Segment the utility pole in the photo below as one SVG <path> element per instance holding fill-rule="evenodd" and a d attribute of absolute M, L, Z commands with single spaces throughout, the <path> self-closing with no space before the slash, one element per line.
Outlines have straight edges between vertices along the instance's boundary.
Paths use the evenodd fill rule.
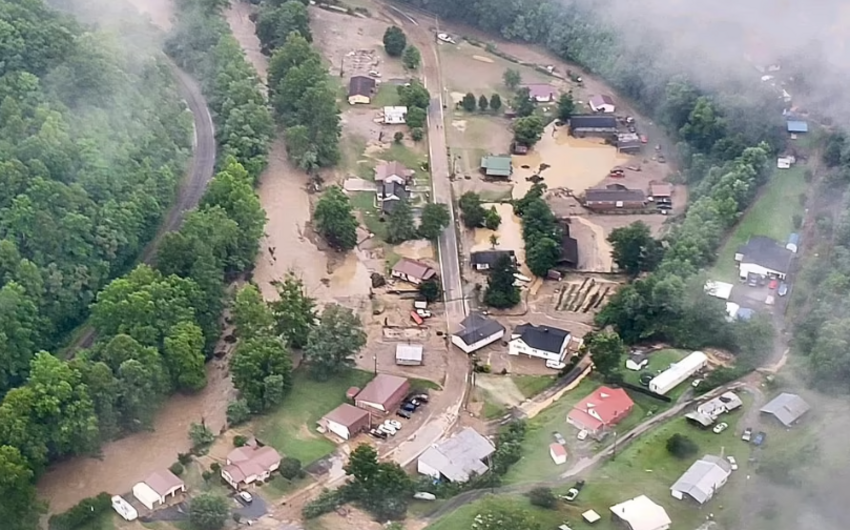
<path fill-rule="evenodd" d="M 374 374 L 377 375 L 377 367 L 378 363 L 377 356 L 376 354 L 373 355 L 374 365 Z"/>
<path fill-rule="evenodd" d="M 617 447 L 618 435 L 617 430 L 613 431 L 614 437 L 613 450 L 612 457 L 612 461 L 616 459 L 617 453 Z"/>

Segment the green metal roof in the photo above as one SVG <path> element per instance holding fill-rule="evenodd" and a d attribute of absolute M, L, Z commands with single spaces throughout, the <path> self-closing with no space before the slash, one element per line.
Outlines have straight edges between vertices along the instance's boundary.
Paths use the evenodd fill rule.
<path fill-rule="evenodd" d="M 511 156 L 487 156 L 482 158 L 481 163 L 481 167 L 485 170 L 485 174 L 489 176 L 510 176 L 512 173 L 512 165 Z"/>

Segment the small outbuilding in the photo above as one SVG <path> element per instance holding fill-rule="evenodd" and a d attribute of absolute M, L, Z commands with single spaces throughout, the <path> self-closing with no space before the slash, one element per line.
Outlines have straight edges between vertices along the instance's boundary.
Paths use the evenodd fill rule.
<path fill-rule="evenodd" d="M 410 390 L 410 385 L 408 380 L 402 377 L 386 374 L 378 374 L 375 378 L 371 380 L 355 398 L 355 402 L 356 406 L 367 410 L 375 410 L 386 413 L 392 411 L 398 407 Z"/>
<path fill-rule="evenodd" d="M 798 120 L 788 120 L 786 126 L 787 124 L 787 132 L 793 134 L 803 134 L 808 132 L 808 125 L 806 121 Z"/>
<path fill-rule="evenodd" d="M 598 513 L 591 509 L 586 511 L 582 513 L 582 517 L 588 524 L 593 524 L 599 521 L 601 517 Z"/>
<path fill-rule="evenodd" d="M 615 113 L 616 107 L 613 98 L 608 95 L 597 95 L 591 97 L 588 102 L 593 111 L 599 113 Z"/>
<path fill-rule="evenodd" d="M 506 329 L 498 322 L 479 313 L 473 312 L 460 323 L 462 329 L 452 335 L 451 342 L 467 354 L 471 353 L 499 340 L 504 336 Z"/>
<path fill-rule="evenodd" d="M 782 393 L 769 402 L 760 409 L 761 413 L 773 416 L 786 427 L 791 427 L 811 408 L 809 404 L 798 395 L 790 393 Z"/>
<path fill-rule="evenodd" d="M 327 414 L 320 420 L 319 424 L 345 441 L 368 429 L 371 427 L 371 418 L 370 413 L 366 410 L 359 408 L 347 403 L 343 403 L 338 407 Z"/>
<path fill-rule="evenodd" d="M 423 345 L 419 344 L 398 344 L 396 347 L 395 360 L 397 365 L 410 366 L 419 366 L 423 364 Z"/>
<path fill-rule="evenodd" d="M 567 452 L 566 448 L 562 445 L 558 443 L 551 443 L 549 447 L 549 454 L 553 461 L 557 465 L 561 465 L 567 462 Z"/>
<path fill-rule="evenodd" d="M 704 292 L 710 296 L 723 300 L 727 300 L 730 298 L 734 285 L 729 283 L 711 280 L 707 280 L 704 287 Z"/>
<path fill-rule="evenodd" d="M 703 504 L 712 498 L 717 491 L 726 483 L 732 471 L 731 464 L 723 457 L 711 455 L 706 455 L 695 463 L 670 487 L 672 496 L 677 499 L 681 500 L 688 496 L 700 504 Z"/>
<path fill-rule="evenodd" d="M 786 244 L 786 249 L 794 253 L 797 253 L 800 239 L 799 234 L 795 233 L 789 235 L 788 241 Z"/>
<path fill-rule="evenodd" d="M 383 123 L 390 125 L 404 124 L 406 121 L 406 115 L 408 111 L 407 106 L 387 106 L 383 108 Z"/>
<path fill-rule="evenodd" d="M 149 510 L 153 510 L 164 504 L 169 500 L 186 491 L 185 483 L 182 480 L 169 470 L 161 470 L 151 474 L 142 482 L 140 482 L 133 486 L 132 491 L 133 495 Z"/>
<path fill-rule="evenodd" d="M 630 530 L 668 530 L 671 524 L 671 520 L 663 507 L 654 502 L 645 495 L 641 495 L 609 508 L 614 519 L 624 524 Z"/>
<path fill-rule="evenodd" d="M 557 91 L 551 84 L 545 83 L 533 83 L 520 86 L 529 90 L 529 96 L 534 102 L 541 103 L 549 103 L 554 101 L 557 97 Z"/>
<path fill-rule="evenodd" d="M 629 355 L 625 363 L 626 368 L 633 371 L 639 371 L 649 364 L 649 356 L 643 353 L 636 352 Z"/>
<path fill-rule="evenodd" d="M 488 155 L 481 159 L 480 167 L 482 171 L 487 177 L 496 178 L 509 178 L 512 174 L 512 160 L 510 155 Z"/>

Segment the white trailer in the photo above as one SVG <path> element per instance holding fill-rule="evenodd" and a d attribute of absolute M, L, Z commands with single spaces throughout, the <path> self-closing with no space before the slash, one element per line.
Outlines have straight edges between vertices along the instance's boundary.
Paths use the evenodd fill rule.
<path fill-rule="evenodd" d="M 706 355 L 700 351 L 695 351 L 672 366 L 651 380 L 649 384 L 649 389 L 654 392 L 661 395 L 665 394 L 686 380 L 706 366 L 708 359 Z"/>

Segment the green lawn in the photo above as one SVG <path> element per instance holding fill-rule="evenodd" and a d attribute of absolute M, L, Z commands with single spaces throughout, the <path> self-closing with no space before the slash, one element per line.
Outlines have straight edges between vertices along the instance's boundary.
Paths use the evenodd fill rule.
<path fill-rule="evenodd" d="M 350 199 L 352 206 L 363 214 L 363 220 L 365 225 L 368 230 L 375 234 L 377 238 L 383 241 L 386 240 L 387 230 L 385 222 L 382 222 L 379 209 L 375 206 L 376 196 L 374 192 L 354 192 L 349 194 Z"/>
<path fill-rule="evenodd" d="M 427 184 L 430 180 L 430 173 L 422 168 L 423 164 L 427 161 L 427 157 L 419 153 L 414 149 L 403 144 L 393 143 L 391 146 L 380 153 L 380 158 L 387 161 L 396 161 L 401 163 L 410 169 L 415 170 L 415 177 L 418 184 Z"/>
<path fill-rule="evenodd" d="M 346 389 L 353 386 L 361 387 L 374 377 L 372 373 L 358 370 L 349 370 L 337 377 L 325 382 L 317 382 L 310 378 L 305 370 L 295 370 L 294 375 L 294 384 L 290 394 L 280 408 L 258 420 L 257 435 L 265 443 L 274 447 L 284 455 L 299 459 L 305 466 L 335 450 L 335 444 L 315 431 L 317 420 L 344 401 Z"/>
<path fill-rule="evenodd" d="M 379 108 L 387 106 L 396 106 L 400 104 L 400 100 L 397 86 L 392 84 L 382 83 L 371 101 L 371 105 Z"/>
<path fill-rule="evenodd" d="M 109 511 L 105 512 L 92 521 L 77 528 L 76 530 L 114 530 L 116 526 L 116 519 L 118 516 L 111 508 Z"/>
<path fill-rule="evenodd" d="M 515 375 L 517 376 L 510 376 L 514 383 L 520 391 L 526 398 L 530 398 L 540 393 L 551 386 L 555 381 L 555 376 L 537 375 Z"/>
<path fill-rule="evenodd" d="M 502 417 L 507 412 L 507 408 L 497 400 L 486 390 L 477 386 L 473 392 L 473 401 L 482 403 L 482 408 L 480 414 L 485 420 L 491 420 Z"/>
<path fill-rule="evenodd" d="M 803 215 L 804 209 L 800 202 L 800 195 L 806 193 L 809 186 L 804 177 L 807 167 L 803 165 L 797 165 L 787 170 L 775 170 L 770 180 L 764 187 L 761 195 L 735 227 L 727 240 L 719 250 L 717 261 L 711 272 L 711 279 L 731 282 L 737 279 L 737 268 L 734 258 L 735 250 L 753 235 L 761 235 L 773 238 L 784 243 L 790 234 L 796 231 L 793 225 L 793 215 Z"/>
<path fill-rule="evenodd" d="M 636 385 L 640 385 L 640 373 L 647 372 L 654 374 L 667 369 L 670 365 L 676 363 L 690 353 L 683 350 L 673 349 L 665 349 L 650 353 L 648 357 L 649 361 L 648 365 L 641 371 L 635 371 L 625 368 L 625 358 L 623 362 L 622 374 L 624 381 L 631 384 Z M 679 386 L 688 387 L 685 383 Z"/>
<path fill-rule="evenodd" d="M 564 521 L 565 514 L 564 510 L 547 510 L 531 505 L 525 497 L 493 496 L 489 495 L 479 500 L 465 505 L 427 527 L 426 530 L 461 530 L 472 529 L 475 517 L 491 508 L 509 506 L 526 510 L 534 514 L 535 518 L 540 522 L 544 530 L 552 530 Z M 518 528 L 514 530 L 525 530 Z"/>

